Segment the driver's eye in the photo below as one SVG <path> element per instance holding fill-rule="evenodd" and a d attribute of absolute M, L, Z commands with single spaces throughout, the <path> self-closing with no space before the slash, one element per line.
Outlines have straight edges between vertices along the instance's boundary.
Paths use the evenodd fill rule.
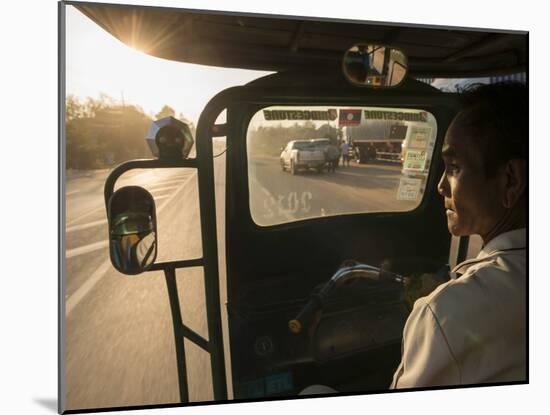
<path fill-rule="evenodd" d="M 455 174 L 459 171 L 459 167 L 457 164 L 453 163 L 450 163 L 446 165 L 446 169 L 449 174 Z"/>

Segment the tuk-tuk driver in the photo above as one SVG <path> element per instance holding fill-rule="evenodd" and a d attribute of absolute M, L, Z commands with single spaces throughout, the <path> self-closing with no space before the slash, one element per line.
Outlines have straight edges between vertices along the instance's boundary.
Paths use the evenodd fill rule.
<path fill-rule="evenodd" d="M 391 388 L 404 388 L 522 381 L 526 381 L 526 278 L 527 171 L 528 109 L 527 89 L 522 83 L 503 83 L 480 87 L 464 95 L 464 106 L 448 128 L 442 150 L 445 168 L 437 189 L 444 199 L 449 232 L 454 236 L 480 235 L 484 245 L 477 258 L 464 261 L 453 269 L 451 280 L 439 286 L 428 295 L 417 300 L 404 328 L 401 362 L 394 375 Z"/>

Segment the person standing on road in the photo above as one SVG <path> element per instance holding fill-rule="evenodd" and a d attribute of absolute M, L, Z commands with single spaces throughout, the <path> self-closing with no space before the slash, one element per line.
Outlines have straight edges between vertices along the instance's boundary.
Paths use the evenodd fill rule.
<path fill-rule="evenodd" d="M 340 152 L 342 156 L 342 166 L 344 166 L 347 164 L 349 167 L 349 146 L 347 142 L 345 141 L 341 144 L 340 148 Z"/>
<path fill-rule="evenodd" d="M 337 166 L 340 155 L 338 148 L 334 145 L 333 144 L 329 144 L 326 149 L 326 153 L 327 169 L 328 172 L 335 172 L 335 170 Z"/>
<path fill-rule="evenodd" d="M 525 85 L 516 83 L 505 83 L 482 86 L 464 95 L 464 107 L 454 119 L 447 132 L 442 149 L 445 170 L 438 185 L 438 190 L 444 199 L 449 232 L 455 236 L 480 235 L 484 245 L 477 258 L 464 261 L 453 269 L 450 281 L 440 285 L 427 296 L 417 299 L 404 328 L 401 363 L 395 372 L 391 388 L 405 388 L 520 381 L 526 381 L 526 264 L 528 97 Z"/>

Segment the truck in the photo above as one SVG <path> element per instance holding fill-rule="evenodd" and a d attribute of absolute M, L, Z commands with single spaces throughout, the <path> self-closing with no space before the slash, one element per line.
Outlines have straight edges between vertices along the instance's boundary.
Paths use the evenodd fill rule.
<path fill-rule="evenodd" d="M 356 131 L 361 135 L 351 139 L 351 146 L 354 152 L 354 158 L 357 163 L 367 163 L 376 160 L 397 163 L 403 163 L 403 147 L 408 129 L 408 125 L 394 124 L 383 130 L 387 130 L 374 135 L 372 135 L 367 132 L 361 133 L 361 127 L 348 127 L 348 134 L 356 135 Z"/>
<path fill-rule="evenodd" d="M 367 163 L 375 160 L 402 163 L 402 140 L 378 139 L 358 139 L 352 141 L 352 147 L 354 154 L 354 158 L 357 163 Z"/>

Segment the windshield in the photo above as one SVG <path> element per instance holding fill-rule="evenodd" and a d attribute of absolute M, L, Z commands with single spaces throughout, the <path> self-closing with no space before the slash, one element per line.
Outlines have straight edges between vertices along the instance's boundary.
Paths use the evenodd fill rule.
<path fill-rule="evenodd" d="M 259 111 L 253 116 L 248 127 L 247 140 L 248 180 L 250 192 L 249 201 L 253 220 L 260 226 L 268 226 L 327 216 L 361 213 L 382 212 L 401 212 L 414 210 L 421 203 L 429 171 L 437 133 L 437 124 L 433 115 L 422 110 L 374 107 L 346 107 L 294 106 L 290 107 L 269 107 Z M 294 141 L 292 148 L 298 150 L 319 149 L 317 153 L 305 153 L 279 150 L 287 147 L 292 137 L 299 136 L 310 141 Z"/>

